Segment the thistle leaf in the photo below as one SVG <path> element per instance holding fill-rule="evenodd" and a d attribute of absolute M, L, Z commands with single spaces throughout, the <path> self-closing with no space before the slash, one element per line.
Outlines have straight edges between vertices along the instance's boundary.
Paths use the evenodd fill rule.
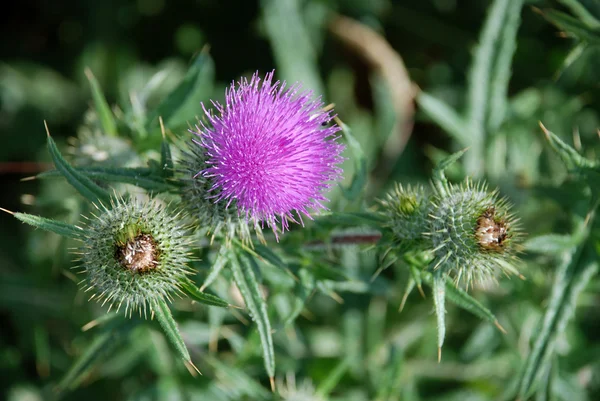
<path fill-rule="evenodd" d="M 169 144 L 165 137 L 161 143 L 161 157 L 160 166 L 162 170 L 164 177 L 172 177 L 174 173 L 174 168 L 172 156 Z"/>
<path fill-rule="evenodd" d="M 148 168 L 129 168 L 107 167 L 80 167 L 72 169 L 90 179 L 94 179 L 99 181 L 131 184 L 155 193 L 167 192 L 176 188 L 177 184 L 175 181 L 169 181 L 162 177 L 156 175 L 152 169 Z M 51 170 L 40 173 L 36 177 L 41 179 L 48 178 L 53 178 L 63 176 L 58 170 Z"/>
<path fill-rule="evenodd" d="M 448 181 L 445 175 L 445 171 L 448 167 L 459 159 L 469 149 L 463 149 L 448 156 L 440 161 L 434 169 L 432 173 L 432 182 L 436 190 L 440 196 L 445 196 L 448 192 Z"/>
<path fill-rule="evenodd" d="M 444 342 L 446 329 L 445 326 L 445 297 L 446 281 L 442 275 L 441 272 L 437 271 L 433 278 L 433 297 L 435 310 L 437 321 L 437 327 L 438 363 L 441 359 L 441 349 Z"/>
<path fill-rule="evenodd" d="M 528 239 L 523 245 L 526 251 L 543 254 L 554 254 L 556 255 L 564 253 L 581 242 L 581 239 L 571 235 L 548 234 L 542 235 Z"/>
<path fill-rule="evenodd" d="M 443 129 L 461 145 L 459 146 L 469 146 L 469 139 L 468 128 L 464 119 L 457 111 L 443 101 L 426 92 L 420 91 L 416 99 L 419 106 L 427 116 Z"/>
<path fill-rule="evenodd" d="M 164 299 L 156 299 L 153 303 L 153 311 L 164 333 L 170 342 L 186 365 L 186 367 L 191 366 L 199 373 L 191 361 L 190 355 L 168 305 Z"/>
<path fill-rule="evenodd" d="M 86 67 L 85 74 L 90 84 L 93 100 L 98 118 L 102 127 L 102 131 L 107 135 L 113 137 L 118 135 L 116 123 L 112 112 L 97 80 L 90 69 Z"/>
<path fill-rule="evenodd" d="M 11 213 L 14 217 L 23 222 L 32 226 L 61 235 L 61 236 L 76 239 L 81 239 L 84 237 L 84 233 L 82 229 L 76 226 L 43 217 L 22 213 Z"/>
<path fill-rule="evenodd" d="M 202 291 L 212 284 L 217 277 L 218 277 L 220 273 L 227 263 L 229 259 L 228 250 L 226 246 L 222 246 L 220 249 L 216 259 L 212 265 L 209 274 L 202 285 L 199 290 Z"/>
<path fill-rule="evenodd" d="M 258 330 L 263 350 L 263 355 L 265 368 L 270 378 L 274 377 L 275 371 L 275 361 L 274 348 L 271 330 L 271 326 L 268 315 L 266 303 L 260 292 L 259 287 L 254 271 L 257 266 L 253 258 L 248 253 L 240 257 L 232 252 L 229 256 L 230 263 L 234 279 L 239 289 L 252 319 L 256 323 Z"/>
<path fill-rule="evenodd" d="M 182 288 L 193 300 L 203 304 L 211 306 L 224 307 L 226 308 L 230 306 L 230 304 L 219 297 L 211 294 L 206 293 L 202 291 L 190 280 L 186 278 L 182 283 Z"/>
<path fill-rule="evenodd" d="M 193 61 L 187 73 L 181 82 L 157 107 L 154 111 L 149 114 L 147 122 L 147 129 L 155 128 L 159 115 L 163 119 L 166 126 L 173 128 L 183 124 L 189 120 L 193 119 L 198 111 L 198 105 L 203 101 L 207 100 L 212 91 L 214 76 L 214 65 L 212 60 L 207 51 L 203 49 Z"/>
<path fill-rule="evenodd" d="M 467 114 L 468 136 L 469 146 L 473 148 L 465 161 L 465 167 L 470 176 L 479 177 L 484 174 L 483 163 L 485 151 L 484 147 L 486 138 L 486 119 L 489 107 L 490 82 L 492 77 L 493 61 L 500 45 L 502 28 L 507 25 L 507 16 L 512 3 L 522 3 L 522 0 L 495 0 L 490 7 L 480 35 L 479 42 L 475 49 L 468 78 L 467 105 Z"/>
<path fill-rule="evenodd" d="M 523 4 L 523 0 L 511 0 L 507 7 L 506 18 L 503 24 L 500 39 L 500 44 L 495 63 L 493 66 L 490 82 L 489 109 L 487 125 L 487 131 L 490 135 L 494 135 L 501 125 L 505 117 L 508 103 L 508 87 L 511 75 L 511 68 L 513 56 L 515 52 L 517 43 L 517 32 L 519 28 L 521 11 Z"/>
<path fill-rule="evenodd" d="M 110 204 L 110 198 L 109 194 L 86 176 L 79 172 L 64 159 L 48 131 L 47 142 L 50 154 L 57 169 L 77 191 L 81 193 L 86 198 L 92 202 L 100 202 L 106 204 Z"/>

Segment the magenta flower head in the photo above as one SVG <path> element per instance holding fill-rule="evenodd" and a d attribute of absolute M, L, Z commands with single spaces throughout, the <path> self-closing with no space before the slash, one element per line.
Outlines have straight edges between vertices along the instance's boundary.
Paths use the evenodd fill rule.
<path fill-rule="evenodd" d="M 285 82 L 272 82 L 274 71 L 267 74 L 262 82 L 256 73 L 249 81 L 242 79 L 237 86 L 233 82 L 226 92 L 226 105 L 212 102 L 219 115 L 214 115 L 202 105 L 210 126 L 201 122 L 194 132 L 197 136 L 196 143 L 205 149 L 207 168 L 197 173 L 213 182 L 209 191 L 215 202 L 226 202 L 226 208 L 234 204 L 239 214 L 254 223 L 266 223 L 277 235 L 279 223 L 283 232 L 288 228 L 288 221 L 302 223 L 302 214 L 310 218 L 310 210 L 326 209 L 322 202 L 327 201 L 323 194 L 335 181 L 340 179 L 342 171 L 338 166 L 344 160 L 341 156 L 344 146 L 336 142 L 336 133 L 341 129 L 336 125 L 328 125 L 333 117 L 330 111 L 326 111 L 320 98 L 313 99 L 311 91 L 302 91 L 299 83 L 287 88 Z"/>

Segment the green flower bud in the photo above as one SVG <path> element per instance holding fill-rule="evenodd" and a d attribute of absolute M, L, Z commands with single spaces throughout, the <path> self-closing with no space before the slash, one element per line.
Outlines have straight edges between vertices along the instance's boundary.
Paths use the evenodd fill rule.
<path fill-rule="evenodd" d="M 435 259 L 433 263 L 434 270 L 440 269 L 445 274 L 453 278 L 457 284 L 462 283 L 468 287 L 474 283 L 481 283 L 493 279 L 501 273 L 516 273 L 510 262 L 515 258 L 516 249 L 514 240 L 520 235 L 517 222 L 513 215 L 509 213 L 509 206 L 506 200 L 498 197 L 497 191 L 489 192 L 485 185 L 477 185 L 467 182 L 461 185 L 448 184 L 446 194 L 433 197 L 431 202 L 429 232 L 425 234 L 431 239 Z"/>
<path fill-rule="evenodd" d="M 394 188 L 387 194 L 385 199 L 378 202 L 383 206 L 381 213 L 387 218 L 386 226 L 390 228 L 401 246 L 409 246 L 415 242 L 423 239 L 423 234 L 427 225 L 429 205 L 429 201 L 424 189 L 421 185 L 414 188 L 408 186 L 405 188 L 399 184 L 395 184 Z"/>
<path fill-rule="evenodd" d="M 184 183 L 181 189 L 182 206 L 195 221 L 198 227 L 208 235 L 217 236 L 223 236 L 228 241 L 237 237 L 244 243 L 250 242 L 251 234 L 250 223 L 254 229 L 259 239 L 264 242 L 261 228 L 259 224 L 246 221 L 245 217 L 240 215 L 234 201 L 230 202 L 214 202 L 217 194 L 213 187 L 213 181 L 199 173 L 207 168 L 207 157 L 202 148 L 193 143 L 187 151 L 182 151 L 182 156 L 178 168 L 179 179 Z"/>
<path fill-rule="evenodd" d="M 181 213 L 172 213 L 163 205 L 156 201 L 141 202 L 134 199 L 114 199 L 109 207 L 97 206 L 99 213 L 90 218 L 85 231 L 84 243 L 80 250 L 81 254 L 81 266 L 86 276 L 82 284 L 85 291 L 93 292 L 91 298 L 119 309 L 124 306 L 126 314 L 130 315 L 134 311 L 138 311 L 146 316 L 146 308 L 159 299 L 171 300 L 173 294 L 181 293 L 180 283 L 190 271 L 187 266 L 190 259 L 189 252 L 191 245 L 185 226 L 181 224 Z"/>

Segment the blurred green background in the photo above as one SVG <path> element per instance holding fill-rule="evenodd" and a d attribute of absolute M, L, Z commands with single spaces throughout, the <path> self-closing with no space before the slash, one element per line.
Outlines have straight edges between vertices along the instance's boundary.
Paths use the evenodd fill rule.
<path fill-rule="evenodd" d="M 92 99 L 84 68 L 93 70 L 110 104 L 124 105 L 153 78 L 156 84 L 146 100 L 148 105 L 155 105 L 182 79 L 193 57 L 204 49 L 215 62 L 209 73 L 210 82 L 200 100 L 222 99 L 224 88 L 233 80 L 256 71 L 264 73 L 276 68 L 279 79 L 297 80 L 322 93 L 326 102 L 335 102 L 337 115 L 351 127 L 368 155 L 370 172 L 369 201 L 395 180 L 409 182 L 426 180 L 438 155 L 458 149 L 449 136 L 417 109 L 412 130 L 403 132 L 409 140 L 404 150 L 390 158 L 383 157 L 382 143 L 393 133 L 389 97 L 390 83 L 382 82 L 377 70 L 352 46 L 332 32 L 330 24 L 336 14 L 347 16 L 365 24 L 385 38 L 402 59 L 414 84 L 461 110 L 464 102 L 467 76 L 473 50 L 491 1 L 475 0 L 280 0 L 234 0 L 40 1 L 23 0 L 2 9 L 0 50 L 0 206 L 10 210 L 31 211 L 48 216 L 77 214 L 77 207 L 56 206 L 63 195 L 60 182 L 20 181 L 24 178 L 49 168 L 43 121 L 47 121 L 53 136 L 65 144 L 78 135 Z M 68 368 L 77 345 L 68 342 L 80 335 L 80 328 L 95 315 L 87 306 L 68 269 L 71 259 L 60 239 L 33 231 L 7 214 L 0 214 L 0 399 L 20 400 L 37 399 L 35 389 L 49 386 Z M 600 64 L 597 46 L 567 63 L 576 41 L 561 34 L 536 9 L 565 9 L 561 1 L 527 1 L 523 9 L 509 89 L 515 132 L 541 139 L 537 120 L 571 140 L 570 134 L 576 126 L 584 145 L 597 142 Z M 113 371 L 101 384 L 78 390 L 67 399 L 126 399 L 151 378 L 135 382 Z M 525 151 L 510 174 L 502 170 L 484 174 L 492 184 L 512 188 L 537 182 L 536 173 L 526 169 Z M 424 400 L 456 389 L 451 366 L 439 376 L 419 384 Z M 308 369 L 315 381 L 334 366 L 333 362 Z M 598 1 L 581 2 L 597 16 L 600 10 Z M 526 226 L 529 232 L 542 232 L 550 223 Z M 595 333 L 598 323 L 588 319 L 586 333 Z M 539 305 L 546 293 L 531 294 L 533 304 Z M 533 213 L 525 217 L 526 224 L 540 217 Z M 526 203 L 526 194 L 517 195 L 517 204 Z M 434 351 L 422 351 L 434 363 Z M 347 380 L 350 387 L 359 379 L 355 377 Z M 407 321 L 418 314 L 401 315 Z M 350 306 L 363 300 L 349 299 Z"/>

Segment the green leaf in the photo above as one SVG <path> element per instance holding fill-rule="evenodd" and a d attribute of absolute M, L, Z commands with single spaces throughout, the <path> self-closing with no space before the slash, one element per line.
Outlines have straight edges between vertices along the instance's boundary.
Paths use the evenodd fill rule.
<path fill-rule="evenodd" d="M 268 263 L 272 266 L 278 268 L 287 268 L 287 264 L 272 250 L 268 247 L 260 244 L 254 246 L 254 250 L 259 257 L 263 260 Z"/>
<path fill-rule="evenodd" d="M 294 307 L 291 312 L 282 324 L 285 327 L 294 322 L 303 310 L 307 300 L 316 287 L 316 280 L 310 271 L 306 269 L 301 269 L 298 274 L 300 279 L 300 282 L 296 284 L 294 291 Z"/>
<path fill-rule="evenodd" d="M 483 159 L 485 155 L 486 121 L 489 105 L 490 82 L 492 75 L 493 63 L 495 59 L 496 51 L 501 45 L 500 40 L 502 29 L 506 24 L 507 15 L 512 3 L 517 2 L 521 3 L 522 0 L 494 0 L 488 11 L 474 55 L 468 77 L 467 105 L 468 137 L 469 145 L 472 149 L 465 161 L 465 167 L 469 175 L 473 177 L 481 177 L 484 173 Z"/>
<path fill-rule="evenodd" d="M 164 177 L 172 177 L 174 173 L 174 168 L 172 156 L 169 144 L 164 137 L 161 143 L 161 160 L 160 164 Z"/>
<path fill-rule="evenodd" d="M 448 156 L 439 162 L 432 172 L 432 182 L 439 195 L 443 196 L 447 195 L 448 182 L 445 175 L 445 171 L 449 166 L 457 161 L 468 149 L 464 149 Z"/>
<path fill-rule="evenodd" d="M 159 115 L 163 118 L 165 126 L 172 128 L 179 126 L 194 118 L 197 114 L 201 113 L 200 103 L 208 99 L 212 91 L 214 76 L 214 65 L 212 60 L 207 51 L 202 50 L 193 61 L 189 69 L 181 83 L 167 96 L 149 116 L 147 122 L 147 129 L 149 130 L 157 124 Z"/>
<path fill-rule="evenodd" d="M 546 129 L 544 125 L 540 123 L 540 125 L 550 145 L 563 161 L 569 170 L 573 170 L 577 168 L 598 168 L 598 163 L 587 159 L 579 154 L 575 149 L 564 142 L 556 135 L 552 132 Z"/>
<path fill-rule="evenodd" d="M 323 86 L 318 68 L 318 53 L 311 41 L 311 32 L 307 28 L 303 15 L 304 3 L 300 0 L 260 0 L 263 19 L 265 29 L 272 48 L 278 70 L 288 82 L 302 82 L 303 88 L 311 90 L 318 95 L 324 93 Z"/>
<path fill-rule="evenodd" d="M 487 127 L 487 132 L 492 135 L 496 133 L 504 120 L 508 104 L 508 87 L 511 75 L 511 68 L 513 56 L 516 49 L 517 41 L 517 34 L 520 24 L 521 11 L 523 4 L 523 0 L 512 0 L 508 6 L 506 13 L 506 19 L 503 25 L 500 40 L 500 45 L 496 59 L 492 72 L 490 86 L 490 100 Z"/>
<path fill-rule="evenodd" d="M 207 287 L 211 285 L 218 276 L 229 260 L 228 247 L 223 245 L 220 249 L 215 261 L 212 265 L 209 274 L 200 288 L 200 291 L 204 291 Z"/>
<path fill-rule="evenodd" d="M 549 303 L 536 331 L 535 342 L 525 363 L 522 373 L 518 392 L 520 399 L 527 399 L 535 390 L 540 381 L 539 379 L 548 368 L 554 354 L 554 348 L 556 341 L 566 329 L 566 325 L 573 317 L 577 300 L 580 294 L 598 270 L 598 262 L 596 253 L 587 246 L 584 252 L 580 252 L 581 247 L 576 247 L 564 253 L 561 264 L 556 272 Z"/>
<path fill-rule="evenodd" d="M 355 172 L 350 185 L 348 188 L 342 188 L 345 197 L 349 200 L 356 200 L 362 193 L 367 181 L 367 160 L 363 150 L 360 144 L 353 135 L 349 127 L 345 124 L 341 123 L 342 131 L 353 156 Z"/>
<path fill-rule="evenodd" d="M 571 235 L 547 234 L 546 235 L 542 235 L 528 239 L 523 245 L 525 249 L 530 252 L 534 252 L 544 254 L 561 254 L 575 246 L 582 240 Z"/>
<path fill-rule="evenodd" d="M 185 363 L 187 367 L 192 367 L 197 372 L 199 372 L 192 362 L 188 350 L 182 337 L 168 305 L 164 299 L 158 299 L 153 302 L 153 311 L 164 333 L 181 358 Z"/>
<path fill-rule="evenodd" d="M 156 175 L 152 169 L 146 168 L 128 168 L 106 167 L 80 167 L 73 169 L 88 178 L 106 182 L 113 182 L 131 184 L 155 193 L 165 192 L 170 191 L 176 188 L 177 183 Z M 51 170 L 40 173 L 36 177 L 41 179 L 58 177 L 62 176 L 58 170 Z"/>
<path fill-rule="evenodd" d="M 76 226 L 42 217 L 23 213 L 15 213 L 9 212 L 17 219 L 25 223 L 41 229 L 55 233 L 65 237 L 76 239 L 82 239 L 84 235 L 84 231 L 80 228 Z"/>
<path fill-rule="evenodd" d="M 275 373 L 275 356 L 270 321 L 268 316 L 266 303 L 260 292 L 259 287 L 254 271 L 257 267 L 253 258 L 247 253 L 238 258 L 235 253 L 231 252 L 229 256 L 234 279 L 238 287 L 253 321 L 256 323 L 262 345 L 265 368 L 270 378 L 273 378 Z"/>
<path fill-rule="evenodd" d="M 437 322 L 437 334 L 438 356 L 438 362 L 441 358 L 441 349 L 444 342 L 446 329 L 445 326 L 445 297 L 446 281 L 442 275 L 441 271 L 438 270 L 433 278 L 432 288 L 433 286 L 433 296 L 435 311 Z"/>
<path fill-rule="evenodd" d="M 92 202 L 100 202 L 107 205 L 110 204 L 110 197 L 108 193 L 83 174 L 79 172 L 74 168 L 63 158 L 54 141 L 48 131 L 47 142 L 50 154 L 57 169 L 77 191 L 81 193 L 86 198 Z"/>
<path fill-rule="evenodd" d="M 455 110 L 444 102 L 429 94 L 427 92 L 421 91 L 416 98 L 418 104 L 425 114 L 444 130 L 460 144 L 460 146 L 469 146 L 469 137 L 468 128 L 462 116 L 458 114 Z"/>
<path fill-rule="evenodd" d="M 112 112 L 108 104 L 100 86 L 97 80 L 90 69 L 86 67 L 85 72 L 86 76 L 90 84 L 93 99 L 96 110 L 96 112 L 104 133 L 109 136 L 116 136 L 118 135 L 116 123 Z"/>
<path fill-rule="evenodd" d="M 184 291 L 194 300 L 200 303 L 211 306 L 225 307 L 225 308 L 230 306 L 230 304 L 219 297 L 211 294 L 206 293 L 202 291 L 189 279 L 185 279 L 181 284 Z"/>

